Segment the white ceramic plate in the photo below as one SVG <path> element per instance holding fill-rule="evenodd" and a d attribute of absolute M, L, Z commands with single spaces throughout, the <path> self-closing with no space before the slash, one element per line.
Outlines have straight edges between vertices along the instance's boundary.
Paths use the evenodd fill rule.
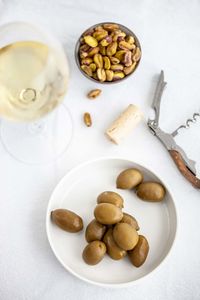
<path fill-rule="evenodd" d="M 135 282 L 144 277 L 158 267 L 168 254 L 171 248 L 175 238 L 177 225 L 177 218 L 175 205 L 171 194 L 166 186 L 167 193 L 164 201 L 160 203 L 150 203 L 142 201 L 138 198 L 133 191 L 116 189 L 115 184 L 118 174 L 125 169 L 132 167 L 137 167 L 143 172 L 145 180 L 150 180 L 161 181 L 154 173 L 142 166 L 127 160 L 112 158 L 114 159 L 100 159 L 85 163 L 77 167 L 68 173 L 64 177 L 57 186 L 54 191 L 49 202 L 46 219 L 46 225 L 48 238 L 52 249 L 55 255 L 62 265 L 70 272 L 79 278 L 90 283 L 111 287 L 115 287 L 126 286 Z M 127 257 L 120 261 L 114 261 L 110 257 L 106 256 L 98 265 L 92 266 L 87 265 L 82 259 L 82 252 L 86 244 L 84 234 L 85 230 L 79 233 L 69 233 L 62 230 L 52 223 L 50 219 L 50 214 L 52 210 L 59 208 L 65 208 L 74 211 L 83 218 L 85 227 L 94 218 L 93 212 L 98 194 L 108 190 L 117 192 L 123 196 L 125 203 L 124 211 L 134 215 L 138 221 L 140 228 L 139 232 L 147 237 L 150 247 L 149 255 L 144 265 L 139 268 L 135 268 L 129 261 Z"/>

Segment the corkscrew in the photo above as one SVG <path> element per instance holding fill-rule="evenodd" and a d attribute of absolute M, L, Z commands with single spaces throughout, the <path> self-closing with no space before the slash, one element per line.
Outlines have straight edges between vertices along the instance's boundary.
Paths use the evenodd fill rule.
<path fill-rule="evenodd" d="M 173 133 L 172 131 L 172 136 L 175 137 L 178 133 L 180 129 L 188 129 L 190 128 L 190 124 L 192 123 L 196 123 L 197 122 L 197 118 L 200 117 L 200 113 L 194 113 L 192 117 L 192 118 L 187 119 L 185 123 L 186 124 L 180 125 Z"/>
<path fill-rule="evenodd" d="M 163 91 L 167 83 L 164 80 L 164 73 L 165 72 L 161 71 L 153 100 L 152 107 L 155 113 L 155 119 L 149 119 L 147 124 L 153 135 L 155 135 L 162 143 L 168 151 L 182 175 L 196 188 L 200 188 L 200 179 L 196 175 L 195 161 L 191 160 L 186 154 L 182 148 L 177 144 L 174 138 L 178 133 L 182 129 L 186 129 L 190 127 L 191 123 L 195 123 L 198 117 L 200 117 L 200 113 L 194 113 L 192 118 L 187 119 L 185 124 L 178 127 L 175 131 L 170 134 L 163 131 L 159 126 L 160 104 Z"/>

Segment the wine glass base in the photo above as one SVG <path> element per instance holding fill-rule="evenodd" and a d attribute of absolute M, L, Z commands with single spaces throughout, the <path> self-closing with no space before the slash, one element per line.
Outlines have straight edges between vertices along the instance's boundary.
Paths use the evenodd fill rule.
<path fill-rule="evenodd" d="M 73 134 L 73 123 L 71 115 L 69 111 L 63 103 L 56 110 L 52 112 L 44 118 L 40 120 L 30 123 L 20 123 L 10 122 L 6 120 L 1 120 L 1 130 L 0 128 L 1 139 L 5 149 L 10 155 L 19 161 L 29 164 L 43 164 L 52 162 L 59 158 L 68 148 L 71 142 Z"/>

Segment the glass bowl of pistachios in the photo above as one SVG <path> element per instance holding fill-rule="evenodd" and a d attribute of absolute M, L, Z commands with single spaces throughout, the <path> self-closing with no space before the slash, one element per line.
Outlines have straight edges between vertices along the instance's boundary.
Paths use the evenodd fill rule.
<path fill-rule="evenodd" d="M 141 60 L 141 48 L 140 43 L 136 35 L 129 29 L 123 25 L 111 22 L 104 22 L 92 26 L 82 33 L 75 46 L 75 57 L 77 65 L 82 74 L 91 80 L 95 82 L 106 84 L 115 83 L 119 82 L 127 78 L 135 72 Z"/>

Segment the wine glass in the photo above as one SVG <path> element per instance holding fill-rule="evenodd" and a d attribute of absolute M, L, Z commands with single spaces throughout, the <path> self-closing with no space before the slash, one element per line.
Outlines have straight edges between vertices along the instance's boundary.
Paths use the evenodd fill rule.
<path fill-rule="evenodd" d="M 67 92 L 69 77 L 69 68 L 67 59 L 63 49 L 58 40 L 45 30 L 28 23 L 20 22 L 11 22 L 0 27 L 0 115 L 2 118 L 0 131 L 2 142 L 7 151 L 15 158 L 25 163 L 36 164 L 50 162 L 56 159 L 66 150 L 70 143 L 72 135 L 73 127 L 71 115 L 68 109 L 64 104 L 59 105 L 63 100 Z"/>

